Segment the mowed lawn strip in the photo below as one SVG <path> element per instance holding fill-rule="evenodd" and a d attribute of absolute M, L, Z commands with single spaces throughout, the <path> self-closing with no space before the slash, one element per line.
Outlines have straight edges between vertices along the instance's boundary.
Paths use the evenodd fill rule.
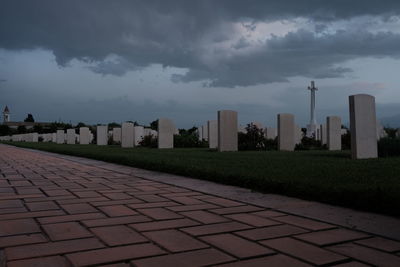
<path fill-rule="evenodd" d="M 263 151 L 217 152 L 212 150 L 199 148 L 187 149 L 168 149 L 162 150 L 146 148 L 137 148 L 123 149 L 118 146 L 72 145 L 63 145 L 51 143 L 14 143 L 4 142 L 17 146 L 76 156 L 84 157 L 146 169 L 176 174 L 249 188 L 260 192 L 275 193 L 370 211 L 393 215 L 400 217 L 400 157 L 385 158 L 362 160 L 350 160 L 350 151 L 331 152 L 327 151 L 297 151 L 293 152 Z"/>

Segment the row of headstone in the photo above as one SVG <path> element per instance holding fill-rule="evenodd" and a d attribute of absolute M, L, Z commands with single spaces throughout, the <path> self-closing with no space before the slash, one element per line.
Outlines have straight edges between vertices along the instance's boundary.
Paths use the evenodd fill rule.
<path fill-rule="evenodd" d="M 363 94 L 349 96 L 349 104 L 352 158 L 357 159 L 377 157 L 377 140 L 385 136 L 384 130 L 376 120 L 375 99 L 373 96 Z M 218 148 L 218 151 L 238 151 L 238 131 L 244 130 L 238 127 L 238 115 L 236 111 L 228 110 L 222 110 L 217 113 L 217 121 L 208 121 L 198 132 L 201 139 L 209 141 L 210 148 Z M 121 128 L 114 128 L 112 134 L 113 140 L 117 142 L 120 141 L 122 147 L 133 147 L 138 144 L 143 137 L 149 134 L 153 134 L 158 137 L 158 148 L 173 148 L 173 136 L 177 133 L 177 129 L 170 119 L 162 118 L 158 120 L 158 132 L 153 132 L 140 126 L 135 126 L 130 122 L 123 123 Z M 270 128 L 266 128 L 265 134 L 268 139 L 274 139 L 277 135 L 278 139 L 278 149 L 285 151 L 293 151 L 296 144 L 300 142 L 303 135 L 300 127 L 295 124 L 295 119 L 293 114 L 288 114 L 282 113 L 277 116 L 278 129 Z M 317 127 L 316 138 L 321 140 L 322 144 L 326 144 L 329 150 L 341 150 L 341 135 L 347 133 L 347 130 L 341 128 L 341 121 L 340 117 L 334 116 L 328 116 L 325 124 L 322 124 Z M 79 136 L 76 136 L 74 129 L 69 129 L 66 134 L 63 130 L 57 130 L 57 132 L 46 136 L 46 140 L 62 144 L 66 142 L 73 145 L 77 140 L 81 144 L 90 144 L 93 138 L 88 127 L 81 127 L 79 130 Z M 20 134 L 9 137 L 2 137 L 1 141 L 7 139 L 15 141 L 37 142 L 39 137 L 38 133 L 31 133 L 27 134 Z M 105 145 L 108 143 L 108 133 L 107 126 L 97 126 L 97 145 Z"/>

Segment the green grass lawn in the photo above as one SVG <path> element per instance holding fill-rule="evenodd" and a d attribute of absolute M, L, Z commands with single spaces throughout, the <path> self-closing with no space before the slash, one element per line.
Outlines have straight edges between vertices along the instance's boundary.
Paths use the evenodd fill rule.
<path fill-rule="evenodd" d="M 162 150 L 145 148 L 123 149 L 117 146 L 75 145 L 60 145 L 52 143 L 12 143 L 13 145 L 59 153 L 84 157 L 152 170 L 160 171 L 214 181 L 221 183 L 245 187 L 262 192 L 275 193 L 371 211 L 400 216 L 400 157 L 385 158 L 365 160 L 351 160 L 349 151 L 334 152 L 324 151 L 306 151 L 286 152 L 270 151 L 226 152 L 220 153 L 207 149 L 174 149 Z"/>

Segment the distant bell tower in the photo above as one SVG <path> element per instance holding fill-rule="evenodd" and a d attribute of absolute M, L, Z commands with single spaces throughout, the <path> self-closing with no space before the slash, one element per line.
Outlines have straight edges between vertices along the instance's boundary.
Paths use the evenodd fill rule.
<path fill-rule="evenodd" d="M 10 112 L 8 106 L 6 106 L 3 112 L 3 121 L 4 123 L 9 122 L 10 122 Z"/>
<path fill-rule="evenodd" d="M 311 137 L 316 134 L 316 129 L 317 125 L 316 118 L 316 111 L 315 109 L 316 105 L 315 92 L 319 89 L 315 87 L 315 82 L 313 81 L 311 81 L 311 86 L 308 87 L 308 90 L 312 91 L 311 92 L 310 118 L 310 123 L 311 124 L 307 125 L 307 136 L 310 137 Z"/>

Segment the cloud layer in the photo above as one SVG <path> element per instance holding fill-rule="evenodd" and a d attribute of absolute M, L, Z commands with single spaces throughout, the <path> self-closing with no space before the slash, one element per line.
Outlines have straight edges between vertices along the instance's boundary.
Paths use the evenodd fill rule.
<path fill-rule="evenodd" d="M 3 2 L 0 11 L 0 49 L 17 50 L 42 48 L 53 52 L 59 66 L 67 66 L 71 60 L 76 59 L 89 63 L 92 71 L 99 74 L 123 76 L 127 71 L 142 69 L 153 64 L 186 69 L 187 73 L 172 75 L 171 79 L 175 82 L 203 81 L 205 86 L 216 87 L 235 87 L 287 81 L 290 77 L 334 78 L 343 76 L 353 70 L 340 66 L 346 61 L 362 57 L 398 57 L 400 53 L 400 34 L 379 28 L 386 23 L 399 23 L 400 5 L 399 1 L 356 0 L 351 1 L 341 0 L 322 1 L 318 0 L 301 1 L 295 0 L 268 1 L 264 0 L 243 1 L 237 0 L 201 0 L 197 1 L 177 0 L 166 1 L 162 0 L 133 1 L 129 0 L 109 1 L 105 0 L 79 1 L 48 0 L 36 1 L 11 0 Z M 289 25 L 284 31 L 276 29 L 273 22 L 281 21 Z"/>

